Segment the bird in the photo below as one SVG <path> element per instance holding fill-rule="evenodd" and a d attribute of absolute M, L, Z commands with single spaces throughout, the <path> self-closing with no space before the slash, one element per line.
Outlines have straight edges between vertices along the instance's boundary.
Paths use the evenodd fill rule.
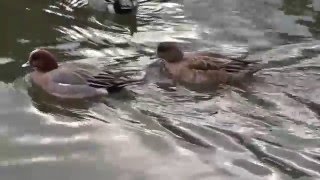
<path fill-rule="evenodd" d="M 179 82 L 183 84 L 196 85 L 213 85 L 215 86 L 223 84 L 227 84 L 231 85 L 234 84 L 239 83 L 249 77 L 251 77 L 257 72 L 263 69 L 263 65 L 256 61 L 248 61 L 241 59 L 230 58 L 220 54 L 211 52 L 183 52 L 176 42 L 160 42 L 157 47 L 157 57 L 162 60 L 165 71 L 175 82 Z"/>
<path fill-rule="evenodd" d="M 138 5 L 138 1 L 136 0 L 104 0 L 108 3 L 107 8 L 108 12 L 118 14 L 126 14 L 131 13 L 135 10 L 136 10 Z"/>
<path fill-rule="evenodd" d="M 93 8 L 98 10 L 105 11 L 106 11 L 113 14 L 129 14 L 133 12 L 137 9 L 138 5 L 138 1 L 136 0 L 62 0 L 62 1 L 61 5 L 76 8 L 80 8 L 84 6 L 88 5 Z"/>
<path fill-rule="evenodd" d="M 33 70 L 30 74 L 31 82 L 44 90 L 51 95 L 61 98 L 69 98 L 73 99 L 94 97 L 108 94 L 118 92 L 128 85 L 135 85 L 141 83 L 141 80 L 129 78 L 127 74 L 123 72 L 113 72 L 106 70 L 102 70 L 92 65 L 76 62 L 67 62 L 58 64 L 57 59 L 52 53 L 44 49 L 36 49 L 29 53 L 28 61 L 21 66 L 24 67 L 30 66 Z"/>

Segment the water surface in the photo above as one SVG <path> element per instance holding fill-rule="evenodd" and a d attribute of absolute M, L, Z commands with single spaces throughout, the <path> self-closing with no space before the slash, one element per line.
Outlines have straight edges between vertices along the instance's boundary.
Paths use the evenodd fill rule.
<path fill-rule="evenodd" d="M 97 0 L 75 6 L 57 1 L 4 0 L 0 2 L 1 38 L 0 47 L 0 131 L 1 139 L 0 170 L 2 179 L 14 179 L 51 180 L 62 179 L 79 180 L 122 179 L 278 179 L 320 179 L 320 85 L 319 81 L 320 69 L 320 4 L 318 0 L 213 0 L 141 1 L 137 15 L 114 15 L 104 12 Z M 157 43 L 163 41 L 178 41 L 188 50 L 208 49 L 235 57 L 249 51 L 249 59 L 260 59 L 270 67 L 258 73 L 256 80 L 244 88 L 226 86 L 210 92 L 200 92 L 191 90 L 181 86 L 165 88 L 159 86 L 156 71 L 150 75 L 150 82 L 141 86 L 133 86 L 118 94 L 108 96 L 99 101 L 82 100 L 78 101 L 64 101 L 50 97 L 35 87 L 30 87 L 27 78 L 28 70 L 19 67 L 26 61 L 29 52 L 35 48 L 44 47 L 54 52 L 62 62 L 78 60 L 98 66 L 115 70 L 137 70 L 137 76 L 143 76 L 145 68 L 155 60 L 151 58 Z"/>

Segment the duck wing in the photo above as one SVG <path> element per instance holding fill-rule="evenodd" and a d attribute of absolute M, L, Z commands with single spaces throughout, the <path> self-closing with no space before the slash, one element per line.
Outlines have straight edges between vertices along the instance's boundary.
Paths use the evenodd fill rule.
<path fill-rule="evenodd" d="M 82 77 L 78 74 L 72 71 L 67 71 L 66 69 L 60 68 L 50 72 L 46 75 L 48 78 L 47 82 L 43 88 L 49 92 L 51 94 L 58 97 L 65 98 L 81 98 L 90 97 L 98 95 L 107 94 L 107 90 L 102 91 L 104 90 L 97 89 L 93 87 L 88 86 L 88 82 Z"/>
<path fill-rule="evenodd" d="M 210 71 L 213 70 L 218 71 L 223 70 L 230 73 L 239 73 L 243 71 L 246 71 L 254 73 L 262 68 L 257 68 L 256 64 L 258 64 L 256 62 L 252 62 L 236 59 L 238 60 L 232 59 L 218 58 L 206 56 L 197 56 L 192 59 L 189 64 L 189 68 L 196 70 Z"/>
<path fill-rule="evenodd" d="M 212 52 L 197 52 L 194 54 L 197 54 L 201 56 L 206 56 L 211 57 L 224 59 L 228 59 L 237 61 L 239 61 L 237 60 L 242 61 L 247 58 L 249 54 L 247 53 L 244 54 L 235 58 L 231 57 L 229 57 L 226 55 L 224 55 Z"/>
<path fill-rule="evenodd" d="M 114 92 L 118 91 L 124 87 L 128 85 L 130 85 L 142 82 L 142 80 L 134 80 L 129 77 L 129 76 L 134 74 L 129 71 L 113 72 L 106 70 L 102 70 L 101 72 L 101 69 L 91 65 L 82 63 L 71 63 L 67 65 L 66 64 L 63 66 L 74 72 L 78 75 L 91 87 L 98 88 L 102 88 L 106 89 L 110 92 Z"/>
<path fill-rule="evenodd" d="M 130 73 L 121 72 L 117 73 L 109 71 L 102 71 L 92 67 L 83 65 L 79 66 L 78 64 L 76 65 L 72 65 L 64 66 L 55 71 L 51 72 L 53 81 L 57 83 L 66 84 L 71 85 L 75 87 L 74 85 L 82 85 L 87 86 L 93 88 L 102 88 L 108 90 L 109 92 L 113 92 L 118 91 L 122 88 L 130 84 L 136 84 L 142 82 L 142 80 L 134 80 L 129 77 Z"/>
<path fill-rule="evenodd" d="M 221 66 L 221 69 L 225 70 L 227 72 L 236 74 L 237 73 L 244 73 L 249 75 L 254 73 L 262 69 L 263 67 L 264 66 L 260 65 L 256 62 L 250 62 L 242 60 L 230 60 L 230 61 L 226 63 Z"/>
<path fill-rule="evenodd" d="M 58 83 L 64 84 L 77 85 L 81 85 L 86 84 L 86 81 L 81 75 L 74 71 L 69 70 L 65 68 L 61 68 L 54 70 L 48 73 L 53 82 Z"/>
<path fill-rule="evenodd" d="M 188 66 L 190 69 L 197 70 L 209 71 L 210 70 L 219 70 L 221 69 L 223 64 L 225 63 L 222 59 L 210 57 L 208 56 L 196 56 L 192 58 L 188 61 Z"/>

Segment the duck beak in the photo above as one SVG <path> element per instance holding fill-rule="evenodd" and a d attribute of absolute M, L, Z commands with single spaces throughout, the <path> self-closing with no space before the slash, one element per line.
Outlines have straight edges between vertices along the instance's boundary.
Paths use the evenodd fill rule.
<path fill-rule="evenodd" d="M 21 66 L 22 67 L 29 67 L 30 65 L 29 61 L 28 61 Z"/>

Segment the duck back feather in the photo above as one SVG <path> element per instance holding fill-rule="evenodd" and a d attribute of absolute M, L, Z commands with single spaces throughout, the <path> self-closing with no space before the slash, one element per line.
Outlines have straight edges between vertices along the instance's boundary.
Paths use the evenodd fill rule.
<path fill-rule="evenodd" d="M 89 86 L 97 88 L 104 88 L 108 90 L 108 92 L 116 92 L 120 90 L 125 87 L 125 86 L 130 85 L 138 84 L 142 82 L 142 80 L 138 80 L 130 79 L 124 72 L 116 73 L 109 71 L 104 71 L 100 73 L 91 77 L 86 78 L 86 80 L 89 84 Z"/>
<path fill-rule="evenodd" d="M 93 66 L 86 64 L 71 62 L 73 63 L 66 63 L 58 69 L 50 72 L 53 76 L 53 80 L 56 82 L 75 85 L 80 84 L 86 84 L 94 88 L 103 88 L 107 90 L 111 93 L 111 92 L 115 92 L 120 90 L 128 85 L 132 85 L 137 84 L 142 82 L 142 80 L 138 80 L 132 79 L 129 76 L 125 71 L 121 72 L 113 72 L 105 70 L 102 71 Z"/>

